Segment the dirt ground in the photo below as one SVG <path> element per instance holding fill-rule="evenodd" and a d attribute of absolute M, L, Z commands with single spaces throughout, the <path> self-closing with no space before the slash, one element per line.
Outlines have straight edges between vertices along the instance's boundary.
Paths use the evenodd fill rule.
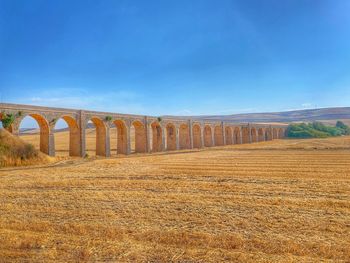
<path fill-rule="evenodd" d="M 0 169 L 0 262 L 184 262 L 349 262 L 350 256 L 350 136 L 329 139 L 301 140 L 281 140 L 253 144 L 211 148 L 199 151 L 176 152 L 168 154 L 134 155 L 127 157 L 76 159 L 65 159 L 46 166 Z"/>

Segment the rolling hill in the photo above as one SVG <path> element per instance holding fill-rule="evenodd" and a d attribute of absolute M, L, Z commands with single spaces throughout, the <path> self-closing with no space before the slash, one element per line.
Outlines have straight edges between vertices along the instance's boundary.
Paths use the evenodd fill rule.
<path fill-rule="evenodd" d="M 216 115 L 194 116 L 190 116 L 197 119 L 228 121 L 241 122 L 241 123 L 248 122 L 268 123 L 283 122 L 299 122 L 318 121 L 322 120 L 326 121 L 339 120 L 349 120 L 348 123 L 350 122 L 350 107 L 336 107 L 332 108 L 325 108 L 315 109 L 299 110 L 280 112 L 253 113 L 238 114 L 230 115 Z"/>

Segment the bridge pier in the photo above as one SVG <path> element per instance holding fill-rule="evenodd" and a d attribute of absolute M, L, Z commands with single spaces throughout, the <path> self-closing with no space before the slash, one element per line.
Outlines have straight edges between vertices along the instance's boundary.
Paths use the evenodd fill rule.
<path fill-rule="evenodd" d="M 176 150 L 180 150 L 180 139 L 179 132 L 180 134 L 180 129 L 179 125 L 177 128 L 175 125 L 176 138 L 175 136 L 176 140 Z"/>
<path fill-rule="evenodd" d="M 226 133 L 225 129 L 224 122 L 221 122 L 221 129 L 222 139 L 222 143 L 223 145 L 227 145 L 226 138 Z"/>
<path fill-rule="evenodd" d="M 192 120 L 190 120 L 188 121 L 189 129 L 189 135 L 190 145 L 190 149 L 193 149 L 194 148 L 193 143 L 193 127 Z"/>
<path fill-rule="evenodd" d="M 201 148 L 204 148 L 205 147 L 205 143 L 204 136 L 205 136 L 204 134 L 204 130 L 205 126 L 203 122 L 200 126 L 201 140 Z"/>
<path fill-rule="evenodd" d="M 55 144 L 54 129 L 54 125 L 50 125 L 49 127 L 49 131 L 48 138 L 47 147 L 45 142 L 42 143 L 44 144 L 43 147 L 47 148 L 47 154 L 50 156 L 54 157 L 55 155 Z"/>
<path fill-rule="evenodd" d="M 86 155 L 86 133 L 85 128 L 86 130 L 85 121 L 84 112 L 81 110 L 80 109 L 78 116 L 78 128 L 79 132 L 76 138 L 80 140 L 76 143 L 79 145 L 79 153 L 81 157 L 85 157 Z"/>

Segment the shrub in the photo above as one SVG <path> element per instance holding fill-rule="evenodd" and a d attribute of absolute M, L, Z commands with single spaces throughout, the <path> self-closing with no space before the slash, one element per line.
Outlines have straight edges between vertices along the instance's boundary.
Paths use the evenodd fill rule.
<path fill-rule="evenodd" d="M 14 121 L 15 120 L 15 116 L 14 114 L 10 114 L 2 113 L 2 115 L 1 120 L 4 128 L 6 129 L 10 127 Z"/>
<path fill-rule="evenodd" d="M 337 121 L 336 126 L 338 128 L 341 130 L 343 135 L 350 135 L 350 127 L 346 125 L 341 121 Z"/>
<path fill-rule="evenodd" d="M 348 126 L 341 122 L 337 122 L 337 126 L 328 126 L 320 122 L 312 122 L 314 123 L 309 123 L 291 124 L 288 126 L 287 133 L 287 137 L 296 138 L 322 138 L 338 136 L 346 134 L 350 134 L 350 130 Z"/>

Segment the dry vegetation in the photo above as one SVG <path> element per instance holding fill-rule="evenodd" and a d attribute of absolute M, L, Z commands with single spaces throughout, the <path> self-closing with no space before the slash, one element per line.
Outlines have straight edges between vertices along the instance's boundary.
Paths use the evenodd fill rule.
<path fill-rule="evenodd" d="M 247 145 L 230 146 L 183 153 L 147 155 L 105 159 L 78 159 L 61 161 L 54 166 L 37 168 L 28 167 L 0 170 L 0 262 L 48 262 L 52 261 L 67 262 L 125 261 L 176 262 L 213 262 L 230 261 L 253 262 L 318 262 L 322 261 L 349 262 L 350 256 L 350 137 L 339 137 L 330 139 L 277 141 Z"/>
<path fill-rule="evenodd" d="M 10 133 L 3 129 L 0 129 L 0 167 L 13 166 L 21 166 L 26 165 L 41 164 L 50 162 L 52 159 L 36 150 L 34 146 L 24 141 L 17 137 L 12 136 Z"/>

